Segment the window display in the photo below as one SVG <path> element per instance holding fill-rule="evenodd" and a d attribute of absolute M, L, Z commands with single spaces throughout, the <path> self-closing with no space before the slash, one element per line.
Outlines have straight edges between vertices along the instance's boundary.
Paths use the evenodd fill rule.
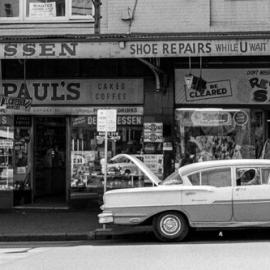
<path fill-rule="evenodd" d="M 210 160 L 229 159 L 254 158 L 258 157 L 260 151 L 259 147 L 260 143 L 263 139 L 263 132 L 259 132 L 263 129 L 263 114 L 258 112 L 255 113 L 248 109 L 216 109 L 177 109 L 176 112 L 177 134 L 177 145 L 176 149 L 177 153 L 177 158 L 180 166 L 190 163 Z"/>
<path fill-rule="evenodd" d="M 14 117 L 10 116 L 1 115 L 0 118 L 0 173 L 0 189 L 3 190 L 12 190 L 13 188 L 13 157 L 14 137 L 13 118 Z"/>
<path fill-rule="evenodd" d="M 71 196 L 75 197 L 77 192 L 84 193 L 88 196 L 95 196 L 103 191 L 104 165 L 104 138 L 103 134 L 98 133 L 96 129 L 96 125 L 91 125 L 90 122 L 91 116 L 78 116 L 76 117 L 72 117 L 71 122 Z M 109 160 L 118 153 L 140 154 L 142 147 L 141 143 L 142 131 L 143 130 L 142 126 L 117 125 L 117 132 L 113 134 L 109 134 L 108 145 L 107 189 L 124 188 L 140 185 L 138 181 L 141 176 L 133 171 L 128 163 L 124 166 L 121 165 Z M 128 170 L 122 169 L 125 167 L 130 169 Z"/>

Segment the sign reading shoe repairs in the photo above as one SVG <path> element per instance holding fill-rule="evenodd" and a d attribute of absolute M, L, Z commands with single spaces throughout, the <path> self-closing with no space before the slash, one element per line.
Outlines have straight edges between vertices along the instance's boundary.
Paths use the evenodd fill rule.
<path fill-rule="evenodd" d="M 2 81 L 2 86 L 0 94 L 10 98 L 24 99 L 31 100 L 33 105 L 39 106 L 60 105 L 89 105 L 93 104 L 98 105 L 141 104 L 144 102 L 143 95 L 143 79 L 91 79 L 89 80 L 28 80 L 25 82 L 22 80 L 6 80 Z"/>
<path fill-rule="evenodd" d="M 49 58 L 53 59 L 58 58 L 91 58 L 95 59 L 106 58 L 127 58 L 150 57 L 176 57 L 199 56 L 231 56 L 270 55 L 270 39 L 238 39 L 220 40 L 216 40 L 186 40 L 172 41 L 168 40 L 160 41 L 125 41 L 125 46 L 119 46 L 119 42 L 48 42 L 0 43 L 0 59 L 30 59 Z M 30 12 L 32 17 L 53 16 L 55 12 L 50 3 L 34 3 Z"/>
<path fill-rule="evenodd" d="M 179 69 L 175 69 L 175 103 L 178 104 L 242 104 L 270 105 L 270 69 L 202 69 L 202 77 L 206 82 L 206 89 L 196 90 L 186 86 L 185 77 L 189 72 L 189 70 Z M 200 70 L 193 69 L 192 72 L 195 76 L 199 76 Z"/>

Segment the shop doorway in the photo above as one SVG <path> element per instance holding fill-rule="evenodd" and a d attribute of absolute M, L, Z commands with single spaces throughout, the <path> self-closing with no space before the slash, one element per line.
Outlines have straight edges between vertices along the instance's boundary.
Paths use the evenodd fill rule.
<path fill-rule="evenodd" d="M 51 203 L 64 202 L 66 193 L 66 117 L 49 117 L 39 116 L 34 118 L 34 160 L 33 165 L 34 171 L 33 175 L 34 177 L 33 181 L 34 187 L 34 203 Z"/>

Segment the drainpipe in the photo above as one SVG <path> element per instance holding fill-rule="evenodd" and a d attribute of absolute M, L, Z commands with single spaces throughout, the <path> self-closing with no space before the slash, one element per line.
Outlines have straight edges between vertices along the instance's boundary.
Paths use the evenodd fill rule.
<path fill-rule="evenodd" d="M 160 75 L 163 74 L 164 76 L 165 72 L 159 68 L 148 61 L 144 59 L 140 58 L 137 59 L 149 67 L 153 73 L 155 78 L 156 88 L 156 92 L 160 92 L 161 90 L 161 84 Z"/>
<path fill-rule="evenodd" d="M 100 7 L 102 4 L 100 0 L 92 0 L 92 2 L 94 6 L 95 11 L 94 16 L 95 21 L 94 24 L 94 30 L 95 34 L 100 34 L 100 20 L 102 17 L 100 14 Z"/>

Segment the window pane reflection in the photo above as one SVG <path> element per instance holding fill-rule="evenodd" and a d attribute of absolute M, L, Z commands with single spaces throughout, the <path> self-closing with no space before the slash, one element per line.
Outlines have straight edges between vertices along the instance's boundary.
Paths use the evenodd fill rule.
<path fill-rule="evenodd" d="M 90 0 L 72 0 L 72 15 L 75 16 L 87 16 L 92 15 L 92 1 Z"/>
<path fill-rule="evenodd" d="M 7 0 L 5 1 L 0 1 L 0 17 L 4 18 L 5 17 L 19 17 L 19 0 Z"/>

